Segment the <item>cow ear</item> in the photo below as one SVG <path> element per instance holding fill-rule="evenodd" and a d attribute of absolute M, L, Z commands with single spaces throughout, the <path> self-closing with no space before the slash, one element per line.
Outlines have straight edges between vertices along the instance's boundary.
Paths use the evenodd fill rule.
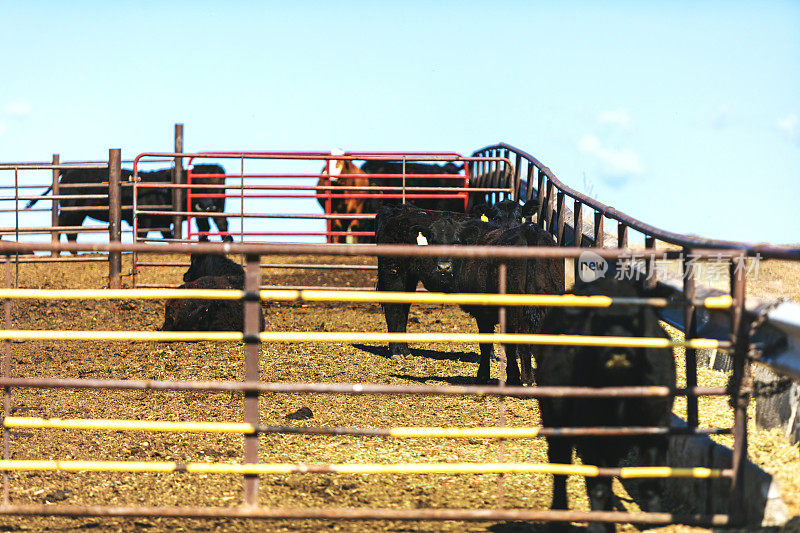
<path fill-rule="evenodd" d="M 534 200 L 529 200 L 523 205 L 521 210 L 522 216 L 527 218 L 532 217 L 538 205 L 538 202 Z"/>

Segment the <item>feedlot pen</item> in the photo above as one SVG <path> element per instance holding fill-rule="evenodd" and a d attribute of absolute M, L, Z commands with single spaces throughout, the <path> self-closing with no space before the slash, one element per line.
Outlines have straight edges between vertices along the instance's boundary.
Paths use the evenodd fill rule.
<path fill-rule="evenodd" d="M 696 338 L 670 330 L 684 381 L 674 390 L 599 389 L 576 391 L 505 387 L 502 381 L 487 387 L 473 387 L 478 342 L 497 342 L 501 337 L 477 337 L 474 321 L 439 295 L 412 307 L 409 341 L 415 342 L 412 357 L 395 360 L 386 355 L 384 327 L 379 294 L 366 292 L 258 291 L 259 287 L 326 286 L 332 289 L 370 287 L 375 272 L 361 269 L 334 270 L 261 269 L 261 262 L 300 264 L 345 261 L 351 265 L 373 265 L 375 253 L 433 255 L 444 251 L 356 246 L 233 244 L 225 250 L 248 261 L 245 290 L 213 294 L 217 298 L 245 298 L 245 332 L 221 333 L 157 332 L 163 320 L 163 298 L 186 297 L 179 292 L 95 291 L 72 293 L 60 289 L 104 286 L 103 266 L 27 265 L 20 271 L 19 286 L 53 291 L 34 293 L 6 290 L 4 462 L 4 502 L 0 514 L 85 516 L 75 525 L 174 528 L 169 517 L 212 519 L 196 523 L 184 520 L 179 525 L 201 529 L 236 529 L 244 525 L 224 518 L 298 519 L 268 526 L 313 530 L 321 523 L 299 519 L 359 519 L 356 530 L 409 529 L 398 520 L 433 520 L 425 528 L 458 531 L 473 527 L 461 521 L 490 521 L 511 532 L 518 521 L 616 522 L 726 524 L 741 520 L 743 491 L 741 476 L 746 456 L 747 390 L 741 387 L 750 346 L 744 314 L 744 258 L 756 249 L 729 250 L 722 242 L 713 253 L 731 263 L 730 297 L 635 303 L 719 309 L 729 314 L 729 332 L 721 340 Z M 733 447 L 734 463 L 724 469 L 600 469 L 546 464 L 544 436 L 562 429 L 540 427 L 535 396 L 587 393 L 594 395 L 687 395 L 688 429 L 671 428 L 682 434 L 718 435 Z M 537 220 L 564 245 L 604 244 L 603 218 L 616 218 L 618 248 L 627 247 L 627 228 L 643 232 L 648 249 L 656 246 L 651 226 L 630 224 L 623 214 L 596 207 L 594 232 L 570 231 L 569 215 L 582 222 L 581 203 L 543 167 L 519 164 L 525 153 L 517 153 L 513 172 L 515 199 L 538 199 Z M 641 513 L 636 503 L 636 488 L 627 478 L 645 475 L 730 479 L 731 514 Z M 145 244 L 60 247 L 85 251 L 131 251 L 153 267 L 141 273 L 141 284 L 179 284 L 187 252 L 220 252 L 220 244 Z M 724 348 L 733 355 L 734 369 L 732 383 L 696 388 L 695 348 Z M 590 514 L 582 491 L 583 475 L 617 475 L 620 511 Z M 570 473 L 571 511 L 548 511 L 553 472 Z M 492 257 L 579 256 L 579 250 L 567 248 L 488 250 Z M 702 408 L 723 409 L 730 392 L 734 425 L 712 429 Z M 1 244 L 4 253 L 59 249 L 42 244 Z M 795 251 L 761 247 L 765 256 L 792 257 Z M 447 255 L 487 254 L 487 250 L 459 247 Z M 507 158 L 509 150 L 499 147 L 477 157 Z M 258 335 L 257 311 L 260 304 L 266 319 L 265 333 Z M 611 260 L 626 252 L 614 247 L 596 252 Z M 713 257 L 699 245 L 712 242 L 699 240 L 694 251 L 700 257 Z M 6 261 L 6 287 L 12 286 L 12 261 Z M 626 432 L 663 432 L 665 428 L 628 428 Z M 35 519 L 6 518 L 11 528 Z M 531 336 L 515 340 L 537 344 L 545 340 Z M 43 526 L 64 519 L 35 518 Z M 596 428 L 612 437 L 622 429 Z M 565 207 L 565 198 L 573 198 L 573 212 Z M 657 240 L 672 242 L 663 231 Z M 664 255 L 679 260 L 676 250 Z"/>

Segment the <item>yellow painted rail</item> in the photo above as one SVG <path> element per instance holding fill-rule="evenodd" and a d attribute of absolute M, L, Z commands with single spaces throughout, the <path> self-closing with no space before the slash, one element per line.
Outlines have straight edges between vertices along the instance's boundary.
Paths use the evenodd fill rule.
<path fill-rule="evenodd" d="M 6 417 L 2 422 L 3 427 L 10 429 L 43 429 L 88 430 L 139 431 L 166 432 L 198 432 L 252 434 L 257 431 L 255 425 L 244 423 L 191 422 L 149 421 L 106 419 L 69 419 L 26 417 Z M 539 436 L 540 428 L 509 428 L 487 427 L 462 428 L 412 427 L 402 427 L 388 429 L 387 436 L 398 438 L 532 438 Z"/>
<path fill-rule="evenodd" d="M 72 472 L 176 472 L 226 474 L 273 474 L 306 473 L 385 474 L 435 474 L 535 473 L 548 474 L 579 475 L 593 477 L 603 475 L 602 469 L 595 466 L 579 465 L 522 463 L 411 463 L 389 464 L 297 464 L 275 463 L 253 464 L 150 462 L 122 461 L 87 461 L 25 460 L 0 460 L 0 471 L 49 471 Z M 664 478 L 669 477 L 692 478 L 716 478 L 724 476 L 720 469 L 656 467 L 624 467 L 615 470 L 621 478 Z"/>
<path fill-rule="evenodd" d="M 603 296 L 549 295 L 495 294 L 457 293 L 459 294 L 361 291 L 313 290 L 263 290 L 258 292 L 262 300 L 273 301 L 401 303 L 443 303 L 465 305 L 499 305 L 518 306 L 523 305 L 585 307 L 607 308 L 613 305 L 634 303 L 665 307 L 669 302 L 665 298 L 614 298 Z M 0 299 L 189 299 L 239 300 L 246 296 L 243 290 L 198 289 L 132 289 L 110 290 L 81 289 L 67 290 L 12 289 L 0 289 Z M 732 304 L 731 296 L 725 296 L 704 298 L 703 305 L 707 308 L 729 308 Z"/>
<path fill-rule="evenodd" d="M 72 419 L 21 417 L 5 417 L 2 425 L 6 428 L 85 430 L 145 431 L 164 432 L 198 432 L 221 433 L 255 433 L 255 428 L 252 424 L 244 423 L 187 422 L 93 419 Z"/>
<path fill-rule="evenodd" d="M 727 347 L 727 342 L 713 339 L 691 339 L 687 341 L 676 341 L 660 338 L 526 334 L 466 334 L 444 333 L 387 333 L 357 332 L 263 332 L 258 335 L 261 342 L 294 343 L 299 342 L 342 343 L 375 342 L 463 343 L 505 343 L 546 345 L 607 346 L 657 348 L 686 347 L 698 349 L 714 349 Z M 0 330 L 0 340 L 102 340 L 144 342 L 159 341 L 243 341 L 243 334 L 239 332 L 175 332 L 153 331 L 94 331 Z"/>

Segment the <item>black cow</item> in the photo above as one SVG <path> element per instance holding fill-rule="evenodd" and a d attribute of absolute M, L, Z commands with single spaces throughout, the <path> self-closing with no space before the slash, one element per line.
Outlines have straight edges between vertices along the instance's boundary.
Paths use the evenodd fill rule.
<path fill-rule="evenodd" d="M 59 200 L 58 226 L 81 226 L 87 217 L 104 222 L 109 222 L 109 203 L 107 198 L 63 198 Z M 61 172 L 59 183 L 59 194 L 64 196 L 77 195 L 108 195 L 107 183 L 108 169 L 66 169 Z M 154 208 L 171 209 L 171 195 L 168 190 L 157 188 L 139 188 L 137 198 L 138 209 Z M 139 237 L 145 237 L 150 229 L 159 229 L 165 239 L 173 236 L 170 225 L 172 220 L 170 215 L 142 215 L 139 220 Z M 121 206 L 133 206 L 133 189 L 129 186 L 121 186 Z M 121 219 L 132 226 L 133 222 L 132 207 L 121 207 Z M 121 182 L 126 183 L 132 179 L 133 171 L 121 169 Z M 161 175 L 154 173 L 142 173 L 151 181 L 159 181 Z M 73 242 L 77 240 L 77 233 L 66 233 L 67 239 Z M 39 199 L 29 201 L 25 208 L 31 208 Z M 46 195 L 53 187 L 49 187 L 42 195 Z M 79 184 L 88 184 L 88 187 L 76 186 Z M 166 180 L 170 179 L 168 174 Z"/>
<path fill-rule="evenodd" d="M 215 300 L 182 299 L 178 300 L 168 300 L 165 307 L 165 320 L 161 330 L 168 331 L 243 331 L 244 322 L 243 309 L 243 302 L 239 300 Z M 236 276 L 204 276 L 185 283 L 179 288 L 192 289 L 236 289 L 241 290 L 243 286 L 242 279 Z M 264 331 L 264 320 L 262 311 L 259 307 L 259 316 L 260 330 Z"/>
<path fill-rule="evenodd" d="M 405 183 L 406 187 L 464 187 L 464 180 L 456 177 L 464 167 L 451 162 L 443 165 L 428 163 L 405 162 L 405 169 L 406 178 Z M 463 198 L 436 198 L 426 199 L 412 198 L 406 200 L 406 203 L 425 209 L 459 212 L 465 212 L 465 203 Z M 368 160 L 360 167 L 366 174 L 403 174 L 404 163 L 395 161 Z M 371 186 L 390 187 L 400 187 L 404 184 L 402 177 L 388 177 L 370 176 L 369 181 Z M 376 212 L 381 205 L 393 205 L 402 203 L 402 198 L 373 198 L 370 212 Z M 451 175 L 451 177 L 444 177 L 418 176 L 426 174 L 433 175 Z M 408 194 L 427 194 L 430 192 L 416 191 L 409 191 Z M 390 194 L 400 194 L 400 191 L 389 191 Z M 447 192 L 451 195 L 456 192 Z"/>
<path fill-rule="evenodd" d="M 508 199 L 494 204 L 483 202 L 472 205 L 468 213 L 473 217 L 508 225 L 519 224 L 523 224 L 527 222 L 531 222 L 531 217 L 537 205 L 533 202 L 527 202 L 523 207 L 516 201 Z"/>
<path fill-rule="evenodd" d="M 192 175 L 210 175 L 207 177 L 199 176 L 192 179 L 193 184 L 208 185 L 225 185 L 225 171 L 223 167 L 217 164 L 195 164 L 192 168 Z M 213 219 L 216 226 L 222 237 L 223 241 L 233 241 L 232 236 L 228 233 L 228 222 L 227 217 L 195 214 L 195 219 L 198 229 L 201 233 L 199 241 L 209 241 L 208 236 L 204 233 L 210 231 L 209 219 Z M 196 213 L 225 213 L 225 197 L 217 198 L 200 197 L 192 199 L 192 211 Z M 220 194 L 225 194 L 225 189 L 219 188 L 206 188 L 195 186 L 191 189 L 193 195 Z"/>
<path fill-rule="evenodd" d="M 537 383 L 542 386 L 577 386 L 592 387 L 615 386 L 674 386 L 676 379 L 675 362 L 671 349 L 601 347 L 544 346 L 537 357 Z M 673 402 L 671 397 L 625 398 L 545 398 L 539 400 L 543 427 L 572 427 L 669 426 Z M 547 334 L 668 338 L 659 325 L 657 317 L 651 307 L 581 308 L 553 308 L 545 319 L 540 331 Z M 644 462 L 652 466 L 664 465 L 668 441 L 666 436 L 634 436 L 630 437 L 547 437 L 549 463 L 569 464 L 574 446 L 584 464 L 605 467 L 616 467 L 632 448 L 639 448 Z M 577 286 L 573 293 L 585 296 L 638 297 L 645 293 L 630 282 L 609 278 Z M 612 510 L 611 479 L 606 477 L 586 477 L 586 484 L 592 510 Z M 641 485 L 645 510 L 656 511 L 660 510 L 660 486 L 650 479 Z M 552 508 L 567 509 L 566 476 L 555 475 Z"/>
<path fill-rule="evenodd" d="M 62 170 L 59 182 L 59 194 L 64 196 L 79 195 L 108 195 L 108 169 L 77 169 Z M 104 222 L 109 222 L 108 198 L 64 198 L 59 201 L 59 226 L 81 226 L 87 217 Z M 137 187 L 137 206 L 138 210 L 171 211 L 173 207 L 171 188 Z M 163 238 L 171 238 L 173 234 L 171 226 L 173 219 L 172 215 L 142 215 L 138 217 L 139 238 L 144 238 L 151 229 L 160 230 Z M 121 169 L 121 219 L 133 227 L 133 217 L 132 206 L 133 202 L 132 171 L 127 169 Z M 200 213 L 223 212 L 225 198 L 193 198 L 192 210 Z M 199 174 L 217 174 L 212 179 L 198 178 L 196 182 L 224 184 L 224 169 L 218 165 L 195 165 L 193 172 Z M 139 172 L 140 181 L 147 183 L 172 183 L 172 168 Z M 198 216 L 196 219 L 199 231 L 208 232 L 210 227 L 207 216 Z M 228 226 L 225 217 L 213 217 L 218 229 L 226 233 Z M 193 189 L 196 194 L 225 192 L 220 189 L 204 189 L 199 187 Z M 67 239 L 73 242 L 77 240 L 77 234 L 67 234 Z M 39 199 L 33 199 L 26 205 L 26 209 L 32 207 Z M 232 237 L 225 235 L 222 240 L 232 241 Z M 46 195 L 53 187 L 49 187 L 42 195 Z M 200 240 L 208 240 L 207 236 L 201 235 Z M 88 187 L 76 186 L 88 183 Z"/>
<path fill-rule="evenodd" d="M 408 205 L 382 207 L 376 217 L 377 243 L 505 246 L 554 245 L 552 238 L 533 225 L 507 225 L 472 218 L 462 214 L 419 209 Z M 498 268 L 501 261 L 493 259 L 460 259 L 428 257 L 413 258 L 399 257 L 378 257 L 378 290 L 414 292 L 420 280 L 427 290 L 434 292 L 497 293 Z M 563 292 L 563 260 L 508 260 L 507 265 L 507 292 L 558 294 Z M 507 310 L 507 331 L 511 333 L 534 333 L 541 322 L 542 310 L 534 307 L 509 306 Z M 506 345 L 507 359 L 507 383 L 520 384 L 520 375 L 516 360 L 518 350 L 523 363 L 523 381 L 532 381 L 529 346 Z M 461 306 L 475 318 L 480 333 L 493 333 L 498 321 L 498 306 Z M 383 304 L 388 332 L 406 332 L 409 304 Z M 477 378 L 479 383 L 488 383 L 490 362 L 493 350 L 491 344 L 480 344 L 480 365 Z M 410 353 L 407 343 L 389 343 L 389 354 L 403 356 Z"/>
<path fill-rule="evenodd" d="M 195 331 L 243 331 L 243 301 L 183 299 L 185 300 L 168 300 L 165 309 L 165 320 L 162 330 Z M 192 254 L 190 267 L 183 275 L 184 284 L 179 288 L 202 289 L 243 289 L 245 272 L 239 264 L 220 254 Z M 260 314 L 261 331 L 264 329 L 263 314 Z"/>
<path fill-rule="evenodd" d="M 184 282 L 190 282 L 206 276 L 228 276 L 235 277 L 241 280 L 240 285 L 243 285 L 245 272 L 242 266 L 221 254 L 203 254 L 193 253 L 191 256 L 189 269 L 184 273 L 183 278 Z"/>

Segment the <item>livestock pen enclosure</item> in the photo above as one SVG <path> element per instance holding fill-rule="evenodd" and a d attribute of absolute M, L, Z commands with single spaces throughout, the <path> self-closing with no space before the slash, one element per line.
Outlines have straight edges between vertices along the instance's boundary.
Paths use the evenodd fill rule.
<path fill-rule="evenodd" d="M 270 529 L 433 530 L 537 531 L 545 520 L 621 522 L 623 530 L 673 523 L 705 525 L 752 523 L 764 502 L 752 497 L 754 474 L 779 481 L 789 517 L 800 515 L 800 457 L 779 432 L 753 431 L 754 397 L 765 393 L 750 381 L 748 357 L 792 373 L 794 341 L 787 342 L 779 314 L 783 304 L 760 304 L 758 298 L 796 297 L 795 276 L 797 249 L 714 241 L 678 235 L 651 227 L 566 187 L 532 156 L 507 145 L 486 147 L 466 158 L 454 153 L 185 153 L 177 151 L 142 154 L 134 160 L 132 195 L 120 201 L 120 153 L 110 153 L 108 188 L 109 243 L 62 247 L 22 242 L 19 218 L 14 229 L 16 243 L 0 244 L 5 253 L 4 492 L 0 521 L 6 527 L 231 530 L 251 527 L 243 519 L 260 518 Z M 653 305 L 659 310 L 679 372 L 676 387 L 623 388 L 511 387 L 504 383 L 505 354 L 500 344 L 488 386 L 474 386 L 479 343 L 513 342 L 637 347 L 656 342 L 656 338 L 507 335 L 504 306 L 515 305 L 572 306 Z M 497 260 L 543 257 L 567 258 L 567 279 L 583 273 L 587 246 L 592 258 L 628 266 L 617 272 L 640 272 L 664 298 L 583 300 L 555 295 L 504 295 L 505 263 L 500 266 L 497 295 L 376 293 L 375 255 L 482 257 Z M 492 204 L 504 198 L 533 205 L 531 222 L 552 235 L 555 247 L 499 248 L 386 245 L 254 244 L 253 237 L 315 235 L 346 242 L 372 237 L 370 226 L 335 222 L 371 219 L 364 203 L 353 216 L 337 198 L 414 200 L 415 196 L 452 197 L 465 210 L 478 199 Z M 673 457 L 667 469 L 640 468 L 640 458 L 632 454 L 621 467 L 547 464 L 545 436 L 563 434 L 673 434 L 671 442 L 706 439 L 709 458 Z M 669 428 L 541 428 L 537 396 L 572 395 L 675 396 L 675 417 Z M 163 332 L 165 299 L 192 298 L 243 300 L 244 328 L 231 332 Z M 189 253 L 221 253 L 246 266 L 243 290 L 207 291 L 148 289 L 180 286 Z M 247 213 L 247 198 L 291 198 L 298 192 L 318 202 L 325 214 Z M 333 161 L 385 162 L 402 157 L 389 186 L 344 181 L 363 172 L 356 167 L 333 178 Z M 589 512 L 583 476 L 614 476 L 615 512 Z M 433 188 L 406 179 L 406 166 L 420 160 L 445 161 L 459 172 Z M 669 477 L 667 513 L 644 513 L 636 477 Z M 453 304 L 471 301 L 500 307 L 500 335 L 479 333 L 472 318 Z M 239 178 L 221 169 L 181 179 L 182 160 L 222 158 L 240 160 Z M 303 160 L 325 168 L 317 173 L 244 171 L 247 160 Z M 136 163 L 146 157 L 174 161 L 172 182 L 136 182 Z M 382 302 L 412 302 L 408 334 L 386 333 Z M 251 226 L 257 219 L 324 220 L 325 230 L 279 231 Z M 553 473 L 569 474 L 570 511 L 549 512 Z M 149 215 L 176 232 L 158 244 L 143 244 L 141 220 Z M 703 286 L 701 272 L 716 257 L 725 277 L 714 287 Z M 412 343 L 411 356 L 390 356 L 385 342 L 402 337 Z M 318 179 L 317 185 L 260 185 L 245 180 Z M 81 263 L 65 262 L 58 249 L 108 252 L 76 256 Z M 727 361 L 727 372 L 717 372 L 697 363 L 710 357 Z M 133 224 L 133 244 L 120 244 L 120 220 Z M 163 206 L 139 202 L 141 190 L 158 190 Z M 191 243 L 197 236 L 237 240 L 242 244 Z M 30 230 L 59 236 L 55 200 L 52 226 Z M 760 277 L 747 266 L 764 255 Z M 239 209 L 224 209 L 224 201 L 239 198 Z M 266 323 L 260 334 L 256 317 L 260 306 Z M 643 237 L 644 250 L 628 236 L 634 232 Z M 103 291 L 108 284 L 135 290 Z M 24 254 L 51 250 L 53 257 Z M 223 217 L 237 218 L 229 231 Z M 213 178 L 199 190 L 193 182 Z M 54 196 L 59 166 L 54 160 Z"/>
<path fill-rule="evenodd" d="M 244 376 L 242 343 L 179 342 L 165 343 L 88 341 L 24 341 L 10 344 L 13 376 L 145 380 L 238 381 Z M 477 345 L 414 344 L 411 358 L 391 360 L 383 344 L 373 342 L 328 344 L 303 343 L 262 345 L 258 369 L 264 381 L 285 382 L 470 385 L 475 374 Z M 333 504 L 350 508 L 494 508 L 497 504 L 497 474 L 307 474 L 260 475 L 259 504 L 269 507 L 329 507 Z M 349 427 L 486 427 L 497 423 L 497 397 L 262 393 L 259 408 L 260 423 L 270 425 Z M 226 474 L 10 472 L 10 498 L 16 503 L 50 503 L 164 506 L 169 505 L 237 506 L 241 500 L 241 476 Z M 12 416 L 71 419 L 192 420 L 227 422 L 241 419 L 242 393 L 132 390 L 13 389 L 10 405 Z M 11 459 L 56 457 L 62 460 L 175 461 L 182 463 L 231 462 L 241 455 L 242 436 L 228 435 L 16 429 L 10 431 Z M 268 434 L 261 437 L 259 463 L 414 463 L 483 462 L 498 456 L 498 441 L 476 437 L 438 442 L 377 437 Z M 11 310 L 14 329 L 115 330 L 158 330 L 163 320 L 162 301 L 15 301 Z M 264 305 L 267 331 L 380 331 L 384 326 L 379 303 L 272 302 Z M 4 517 L 0 521 L 9 527 L 72 528 L 235 530 L 246 526 L 237 520 L 180 520 L 165 518 L 125 518 Z M 754 437 L 749 457 L 775 474 L 781 482 L 792 516 L 800 513 L 800 461 L 796 450 L 774 432 Z M 25 264 L 20 268 L 19 287 L 42 289 L 99 288 L 106 284 L 104 265 L 90 262 L 89 266 Z M 374 283 L 374 272 L 361 270 L 326 272 L 268 269 L 260 280 L 266 285 L 318 285 L 361 287 Z M 547 509 L 550 499 L 550 475 L 520 473 L 503 476 L 505 508 Z M 411 331 L 474 332 L 474 321 L 454 306 L 422 304 L 412 307 Z M 348 522 L 284 521 L 265 524 L 271 530 L 314 530 L 320 527 L 355 530 L 409 530 L 409 523 L 388 521 Z M 504 444 L 506 462 L 547 462 L 543 439 L 509 439 Z M 425 530 L 458 531 L 465 530 L 524 531 L 537 526 L 513 521 L 481 522 L 425 522 Z M 539 425 L 536 399 L 506 398 L 505 422 L 510 428 Z M 705 397 L 700 400 L 700 427 L 731 425 L 733 413 L 724 397 Z M 581 477 L 571 476 L 569 484 L 574 509 L 588 509 Z M 615 489 L 621 505 L 636 512 L 635 488 L 616 482 Z M 268 262 L 333 262 L 337 257 L 275 256 Z M 700 369 L 701 385 L 723 385 L 728 377 L 724 373 Z M 180 280 L 182 268 L 162 267 L 147 274 L 156 279 Z M 290 415 L 308 407 L 312 419 L 292 421 Z M 369 258 L 346 258 L 348 264 L 369 264 Z M 676 413 L 685 417 L 685 402 L 676 402 Z M 730 445 L 729 436 L 718 436 L 719 440 Z M 166 256 L 173 262 L 183 257 Z M 669 330 L 678 339 L 681 332 Z"/>

